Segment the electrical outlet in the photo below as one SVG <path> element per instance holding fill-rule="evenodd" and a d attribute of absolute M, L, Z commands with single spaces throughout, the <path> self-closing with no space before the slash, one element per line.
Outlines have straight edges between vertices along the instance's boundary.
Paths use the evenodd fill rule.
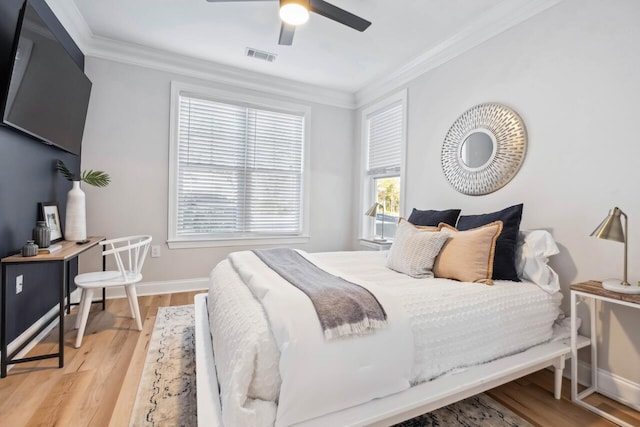
<path fill-rule="evenodd" d="M 23 288 L 23 275 L 20 275 L 16 277 L 16 294 L 18 294 L 22 292 Z"/>
<path fill-rule="evenodd" d="M 159 245 L 152 245 L 151 248 L 151 257 L 155 258 L 161 256 L 161 246 Z"/>

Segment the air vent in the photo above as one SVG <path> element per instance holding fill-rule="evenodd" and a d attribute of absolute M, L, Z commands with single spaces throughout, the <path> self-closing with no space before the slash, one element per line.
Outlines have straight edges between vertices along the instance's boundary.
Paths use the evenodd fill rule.
<path fill-rule="evenodd" d="M 246 56 L 269 62 L 274 62 L 277 56 L 276 54 L 270 53 L 265 51 L 261 51 L 256 49 L 247 47 L 246 50 Z"/>

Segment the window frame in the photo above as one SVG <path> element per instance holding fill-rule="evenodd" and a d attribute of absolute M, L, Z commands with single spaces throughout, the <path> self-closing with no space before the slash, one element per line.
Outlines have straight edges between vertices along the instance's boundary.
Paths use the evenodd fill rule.
<path fill-rule="evenodd" d="M 311 106 L 278 100 L 265 96 L 249 94 L 240 89 L 235 91 L 171 81 L 170 110 L 169 167 L 168 216 L 168 237 L 167 242 L 170 249 L 236 246 L 250 246 L 259 245 L 304 243 L 309 241 L 310 183 L 310 132 Z M 181 237 L 177 235 L 178 158 L 179 140 L 179 101 L 181 95 L 192 96 L 224 103 L 238 104 L 260 109 L 260 108 L 290 112 L 304 117 L 302 175 L 301 214 L 302 228 L 300 233 L 295 235 L 282 235 L 272 234 L 225 236 L 215 237 L 214 235 Z"/>
<path fill-rule="evenodd" d="M 359 235 L 361 240 L 371 239 L 375 237 L 375 223 L 363 215 L 365 211 L 371 207 L 376 198 L 375 179 L 400 176 L 400 204 L 399 213 L 402 218 L 405 212 L 406 178 L 407 115 L 407 90 L 403 89 L 369 106 L 361 111 L 360 117 L 361 174 L 360 208 L 358 213 L 359 221 Z M 401 147 L 401 155 L 400 170 L 399 174 L 389 172 L 376 174 L 368 175 L 367 171 L 369 151 L 368 130 L 368 117 L 377 112 L 390 107 L 399 102 L 402 107 L 402 127 L 400 149 Z M 393 237 L 384 237 L 388 240 L 393 240 Z"/>

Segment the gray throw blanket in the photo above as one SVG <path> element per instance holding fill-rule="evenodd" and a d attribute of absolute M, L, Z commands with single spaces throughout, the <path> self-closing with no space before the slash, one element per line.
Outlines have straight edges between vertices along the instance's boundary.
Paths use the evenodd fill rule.
<path fill-rule="evenodd" d="M 346 336 L 370 334 L 374 329 L 384 328 L 386 324 L 386 313 L 374 295 L 363 287 L 333 275 L 319 268 L 297 252 L 287 248 L 270 249 L 253 251 L 264 263 L 286 280 L 306 294 L 313 304 L 324 332 L 325 339 L 331 339 Z"/>

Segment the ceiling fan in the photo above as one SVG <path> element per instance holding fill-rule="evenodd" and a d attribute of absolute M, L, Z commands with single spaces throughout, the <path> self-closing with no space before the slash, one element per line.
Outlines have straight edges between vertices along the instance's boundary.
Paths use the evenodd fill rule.
<path fill-rule="evenodd" d="M 279 0 L 280 4 L 280 10 L 279 14 L 282 21 L 279 39 L 279 45 L 292 45 L 293 37 L 297 26 L 306 22 L 309 17 L 309 12 L 313 12 L 347 26 L 362 32 L 366 30 L 371 24 L 371 22 L 333 5 L 323 0 Z M 206 0 L 210 2 L 270 1 L 273 0 Z"/>

